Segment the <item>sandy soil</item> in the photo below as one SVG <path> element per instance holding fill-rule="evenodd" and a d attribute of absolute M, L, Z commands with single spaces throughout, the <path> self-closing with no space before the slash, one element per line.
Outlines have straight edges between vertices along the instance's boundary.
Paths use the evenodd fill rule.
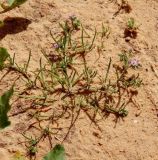
<path fill-rule="evenodd" d="M 16 54 L 16 58 L 19 63 L 23 63 L 27 60 L 30 50 L 32 54 L 32 57 L 29 69 L 30 71 L 35 69 L 39 64 L 39 60 L 42 56 L 41 51 L 42 48 L 49 50 L 53 41 L 50 35 L 50 30 L 55 30 L 58 26 L 58 22 L 60 22 L 72 14 L 75 14 L 82 22 L 87 29 L 91 32 L 96 27 L 98 31 L 101 27 L 102 22 L 103 23 L 111 28 L 111 33 L 108 39 L 106 39 L 105 44 L 104 56 L 99 59 L 99 64 L 96 68 L 101 68 L 108 62 L 105 62 L 107 58 L 111 57 L 115 59 L 122 49 L 132 50 L 137 58 L 140 60 L 142 66 L 139 70 L 141 76 L 143 80 L 144 85 L 140 88 L 139 93 L 136 99 L 139 106 L 138 108 L 132 105 L 128 106 L 129 115 L 123 120 L 119 120 L 116 125 L 113 115 L 97 123 L 97 126 L 91 122 L 89 118 L 82 112 L 64 143 L 68 160 L 158 160 L 158 75 L 158 0 L 130 0 L 129 3 L 131 5 L 132 9 L 131 13 L 125 13 L 121 11 L 116 17 L 114 14 L 118 10 L 118 6 L 115 1 L 111 2 L 107 0 L 52 0 L 29 0 L 24 5 L 0 16 L 0 18 L 13 17 L 21 17 L 23 26 L 16 31 L 14 28 L 10 33 L 0 33 L 1 40 L 0 42 L 1 46 L 6 47 L 11 55 Z M 18 151 L 26 155 L 26 146 L 22 142 L 25 138 L 19 133 L 22 133 L 30 122 L 28 119 L 28 114 L 24 113 L 10 118 L 12 125 L 0 133 L 0 160 L 10 160 L 13 155 Z M 138 35 L 137 39 L 132 39 L 128 42 L 125 41 L 124 34 L 124 28 L 129 17 L 134 17 L 139 26 Z M 49 143 L 45 140 L 40 145 L 40 150 L 37 155 L 36 159 L 40 160 L 50 149 Z M 14 74 L 0 82 L 0 94 L 4 92 L 12 83 L 15 76 Z M 62 130 L 61 134 L 53 137 L 52 142 L 53 146 L 58 142 L 59 144 L 67 130 Z M 13 106 L 12 113 L 18 111 L 18 105 L 27 106 L 27 104 L 22 101 Z M 70 123 L 71 119 L 64 119 L 60 121 L 61 126 L 66 126 Z M 36 131 L 32 130 L 30 134 L 32 134 Z M 92 59 L 95 60 L 95 53 Z"/>

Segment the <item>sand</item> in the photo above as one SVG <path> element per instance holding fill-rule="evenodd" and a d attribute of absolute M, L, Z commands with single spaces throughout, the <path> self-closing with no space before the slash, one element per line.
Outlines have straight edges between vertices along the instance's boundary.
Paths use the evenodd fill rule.
<path fill-rule="evenodd" d="M 58 27 L 58 23 L 62 21 L 70 15 L 75 14 L 82 22 L 90 33 L 95 27 L 100 30 L 102 22 L 111 28 L 111 33 L 108 39 L 105 40 L 105 47 L 104 56 L 99 59 L 100 64 L 98 67 L 102 68 L 107 63 L 106 59 L 110 57 L 117 61 L 117 56 L 123 49 L 132 50 L 140 62 L 142 66 L 139 70 L 140 75 L 143 80 L 143 86 L 139 89 L 139 93 L 136 99 L 139 108 L 133 105 L 128 106 L 129 115 L 123 119 L 119 119 L 116 125 L 115 121 L 115 117 L 111 116 L 99 122 L 97 126 L 82 112 L 75 124 L 72 128 L 68 137 L 63 143 L 66 151 L 67 160 L 158 160 L 158 39 L 158 0 L 129 0 L 132 10 L 130 13 L 121 12 L 115 16 L 113 15 L 118 11 L 118 6 L 115 0 L 111 2 L 107 0 L 28 0 L 25 4 L 20 7 L 1 15 L 0 16 L 1 20 L 7 17 L 20 17 L 23 25 L 13 29 L 8 33 L 0 33 L 1 39 L 0 43 L 2 47 L 6 47 L 12 56 L 15 52 L 17 62 L 22 64 L 27 60 L 30 50 L 33 55 L 30 64 L 29 71 L 36 69 L 39 64 L 39 59 L 43 56 L 41 52 L 42 48 L 49 50 L 53 42 L 50 34 L 50 30 L 55 31 Z M 0 160 L 10 160 L 13 155 L 18 152 L 26 156 L 26 148 L 25 143 L 21 143 L 25 140 L 21 134 L 26 128 L 31 121 L 28 120 L 28 115 L 29 112 L 10 117 L 12 124 L 0 133 Z M 129 17 L 134 17 L 139 26 L 137 38 L 126 42 L 124 36 L 124 30 Z M 50 149 L 48 140 L 44 140 L 40 145 L 39 151 L 36 157 L 37 160 L 41 160 L 42 158 Z M 12 74 L 0 83 L 0 94 L 10 87 L 16 75 Z M 67 129 L 61 131 L 59 135 L 52 137 L 52 144 L 60 143 Z M 25 103 L 20 101 L 12 106 L 12 113 L 20 111 L 20 106 L 29 106 Z M 71 119 L 66 118 L 58 122 L 63 126 L 69 126 Z M 33 130 L 29 134 L 39 133 Z M 95 53 L 91 61 L 95 60 Z"/>

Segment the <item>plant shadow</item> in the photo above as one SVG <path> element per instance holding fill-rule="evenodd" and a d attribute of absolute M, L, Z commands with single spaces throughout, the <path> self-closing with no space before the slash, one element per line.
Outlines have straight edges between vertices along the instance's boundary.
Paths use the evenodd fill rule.
<path fill-rule="evenodd" d="M 3 22 L 2 26 L 0 28 L 0 39 L 3 39 L 6 35 L 10 34 L 14 34 L 19 33 L 27 29 L 28 25 L 31 24 L 31 21 L 25 18 L 19 17 L 8 17 L 4 19 Z"/>

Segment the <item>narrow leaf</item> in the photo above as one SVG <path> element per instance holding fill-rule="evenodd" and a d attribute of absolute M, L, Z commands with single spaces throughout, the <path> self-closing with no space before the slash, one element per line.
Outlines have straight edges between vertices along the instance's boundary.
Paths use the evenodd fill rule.
<path fill-rule="evenodd" d="M 0 70 L 2 70 L 4 66 L 4 63 L 9 56 L 9 54 L 6 49 L 1 47 L 0 50 Z"/>
<path fill-rule="evenodd" d="M 11 6 L 12 6 L 15 0 L 7 0 L 10 7 Z"/>
<path fill-rule="evenodd" d="M 5 92 L 0 98 L 0 129 L 4 129 L 6 127 L 10 125 L 10 120 L 9 122 L 8 118 L 7 114 L 11 107 L 9 103 L 10 99 L 13 94 L 14 90 L 13 92 L 13 86 L 9 91 Z"/>
<path fill-rule="evenodd" d="M 13 9 L 21 5 L 27 1 L 28 0 L 8 0 L 8 5 L 7 6 L 2 3 L 0 4 L 1 6 L 4 10 L 1 12 L 0 13 L 4 13 Z"/>
<path fill-rule="evenodd" d="M 28 0 L 8 0 L 9 6 L 10 7 L 16 7 L 22 4 Z"/>

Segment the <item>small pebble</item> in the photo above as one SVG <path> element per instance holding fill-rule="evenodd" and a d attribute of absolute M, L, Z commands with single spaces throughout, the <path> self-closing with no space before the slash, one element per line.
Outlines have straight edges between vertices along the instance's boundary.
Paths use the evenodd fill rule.
<path fill-rule="evenodd" d="M 138 120 L 136 120 L 132 121 L 136 124 L 138 123 Z"/>

